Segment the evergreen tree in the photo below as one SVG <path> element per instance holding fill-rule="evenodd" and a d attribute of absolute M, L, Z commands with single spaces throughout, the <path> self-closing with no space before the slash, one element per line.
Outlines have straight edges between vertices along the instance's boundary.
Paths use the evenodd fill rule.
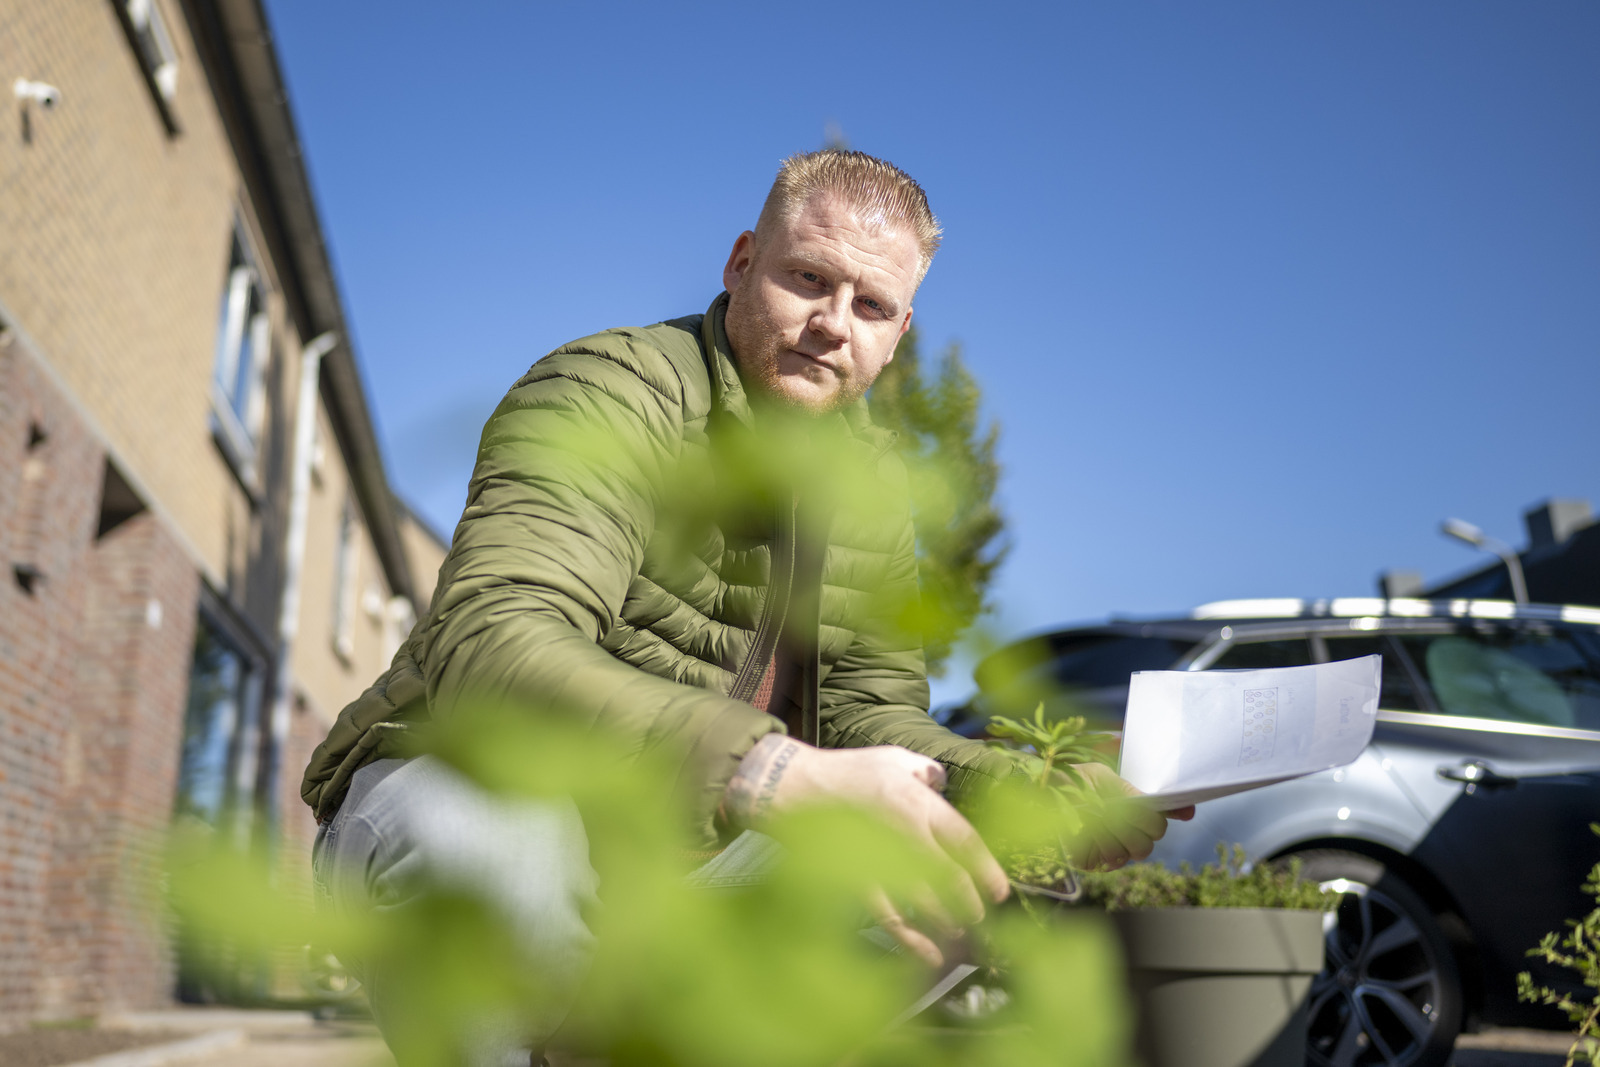
<path fill-rule="evenodd" d="M 915 327 L 901 339 L 892 362 L 885 367 L 868 395 L 873 421 L 899 434 L 898 445 L 910 473 L 922 599 L 918 622 L 922 631 L 930 674 L 940 676 L 957 639 L 990 606 L 986 596 L 994 574 L 1009 548 L 1002 538 L 1005 522 L 994 500 L 1000 470 L 995 453 L 1000 428 L 994 423 L 979 427 L 979 387 L 962 362 L 959 344 L 951 343 L 941 358 L 935 375 L 926 375 L 921 360 Z"/>

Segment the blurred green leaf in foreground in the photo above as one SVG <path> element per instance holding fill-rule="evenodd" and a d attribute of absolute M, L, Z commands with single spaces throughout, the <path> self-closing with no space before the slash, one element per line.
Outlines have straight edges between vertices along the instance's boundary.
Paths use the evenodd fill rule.
<path fill-rule="evenodd" d="M 851 809 L 817 806 L 773 828 L 785 851 L 770 879 L 737 890 L 692 888 L 685 877 L 701 860 L 684 850 L 685 816 L 668 798 L 673 785 L 650 756 L 618 752 L 569 716 L 498 715 L 464 716 L 431 727 L 427 748 L 495 794 L 573 799 L 583 814 L 594 865 L 601 875 L 601 908 L 591 919 L 597 947 L 587 986 L 557 1043 L 618 1065 L 713 1067 L 909 1064 L 1125 1064 L 1129 1019 L 1115 944 L 1103 924 L 1069 915 L 1041 925 L 1017 909 L 999 908 L 968 941 L 1005 961 L 1010 1004 L 983 1029 L 954 1032 L 920 1022 L 890 1025 L 936 978 L 904 955 L 888 954 L 862 935 L 867 888 L 882 885 L 892 894 L 921 879 L 938 885 L 930 856 Z M 469 895 L 438 892 L 423 906 L 361 924 L 336 924 L 270 888 L 265 860 L 216 847 L 208 836 L 173 841 L 168 900 L 188 928 L 248 956 L 313 943 L 389 961 L 406 991 L 408 1037 L 424 1063 L 449 1064 L 460 1033 L 516 1017 L 518 1007 L 544 995 L 499 919 Z"/>

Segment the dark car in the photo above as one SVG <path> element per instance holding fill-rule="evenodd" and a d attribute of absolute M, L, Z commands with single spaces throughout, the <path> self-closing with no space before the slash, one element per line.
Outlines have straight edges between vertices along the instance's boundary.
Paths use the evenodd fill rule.
<path fill-rule="evenodd" d="M 1572 973 L 1542 969 L 1524 954 L 1544 935 L 1593 908 L 1579 888 L 1600 854 L 1590 823 L 1600 820 L 1600 609 L 1487 601 L 1349 598 L 1309 602 L 1290 600 L 1227 601 L 1203 606 L 1187 618 L 1112 623 L 1046 633 L 1001 650 L 978 667 L 979 695 L 947 716 L 954 729 L 976 736 L 989 714 L 1027 711 L 1041 698 L 1055 714 L 1087 714 L 1102 729 L 1119 729 L 1132 670 L 1285 667 L 1381 654 L 1382 692 L 1374 740 L 1357 761 L 1346 767 L 1203 803 L 1193 823 L 1174 823 L 1151 860 L 1171 865 L 1211 861 L 1218 841 L 1241 843 L 1258 862 L 1300 856 L 1307 874 L 1344 895 L 1327 922 L 1327 969 L 1312 987 L 1310 1062 L 1321 1065 L 1443 1064 L 1461 1027 L 1481 1023 L 1557 1027 L 1566 1023 L 1560 1012 L 1516 1002 L 1516 972 L 1531 969 L 1537 981 L 1582 992 Z"/>

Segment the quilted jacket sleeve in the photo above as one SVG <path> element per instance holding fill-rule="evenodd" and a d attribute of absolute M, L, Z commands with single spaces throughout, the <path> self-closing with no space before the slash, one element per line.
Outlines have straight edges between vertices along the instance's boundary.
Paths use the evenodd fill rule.
<path fill-rule="evenodd" d="M 928 713 L 929 693 L 921 641 L 886 619 L 865 620 L 847 651 L 825 678 L 820 695 L 821 743 L 826 747 L 857 747 L 891 744 L 917 751 L 944 764 L 949 776 L 948 796 L 959 806 L 981 794 L 993 783 L 1009 776 L 1014 766 L 1010 759 L 980 742 L 958 736 L 930 718 Z M 885 605 L 912 602 L 918 595 L 914 532 L 908 510 L 899 529 L 883 590 L 873 599 Z"/>
<path fill-rule="evenodd" d="M 588 349 L 571 345 L 542 361 L 508 394 L 485 427 L 465 511 L 443 569 L 418 656 L 432 715 L 441 719 L 478 702 L 538 708 L 579 715 L 619 737 L 636 752 L 663 751 L 679 762 L 679 791 L 693 799 L 698 827 L 709 836 L 713 811 L 739 760 L 761 735 L 781 729 L 777 720 L 738 700 L 645 673 L 612 657 L 596 643 L 619 613 L 630 581 L 637 572 L 653 525 L 657 493 L 683 445 L 682 387 L 664 358 L 622 347 L 623 340 L 610 334 Z"/>

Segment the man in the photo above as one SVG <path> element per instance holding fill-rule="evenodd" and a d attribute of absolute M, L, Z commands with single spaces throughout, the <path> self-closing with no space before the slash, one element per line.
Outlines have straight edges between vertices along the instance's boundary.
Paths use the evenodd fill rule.
<path fill-rule="evenodd" d="M 397 905 L 443 880 L 505 887 L 508 911 L 530 912 L 529 956 L 575 987 L 589 946 L 581 912 L 597 890 L 576 813 L 553 809 L 510 814 L 429 759 L 401 762 L 397 737 L 475 703 L 560 709 L 673 762 L 698 837 L 708 845 L 822 798 L 853 804 L 911 836 L 944 861 L 953 903 L 938 925 L 969 925 L 1008 893 L 1004 872 L 946 796 L 969 798 L 1012 772 L 1008 758 L 931 722 L 920 642 L 899 632 L 883 605 L 916 598 L 914 539 L 904 474 L 886 433 L 871 426 L 862 399 L 912 321 L 912 300 L 937 247 L 940 231 L 919 185 L 895 167 L 861 153 L 825 150 L 785 161 L 754 229 L 738 236 L 722 275 L 726 290 L 704 315 L 593 336 L 555 350 L 515 385 L 485 426 L 469 498 L 430 607 L 384 677 L 345 711 L 308 766 L 303 794 L 323 823 L 317 858 L 319 889 L 341 906 Z M 686 476 L 737 481 L 724 460 L 744 448 L 749 456 L 790 459 L 795 481 L 760 501 L 720 500 L 685 529 L 668 518 Z M 1166 819 L 1140 807 L 1096 840 L 1100 858 L 1115 864 L 1148 854 Z M 911 951 L 936 965 L 938 943 L 880 894 L 875 917 Z M 553 1004 L 544 1019 L 520 1020 L 517 1041 L 542 1042 L 565 1009 Z M 818 503 L 821 485 L 863 478 L 870 488 Z M 382 976 L 366 976 L 380 1025 L 386 1025 Z"/>

